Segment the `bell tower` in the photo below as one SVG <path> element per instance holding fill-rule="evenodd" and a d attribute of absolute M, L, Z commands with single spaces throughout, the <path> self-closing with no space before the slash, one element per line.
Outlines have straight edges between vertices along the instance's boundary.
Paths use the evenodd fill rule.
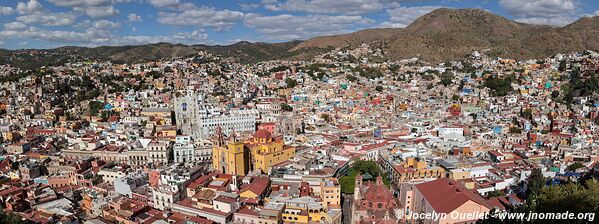
<path fill-rule="evenodd" d="M 362 187 L 362 183 L 363 179 L 361 175 L 359 173 L 357 176 L 356 174 L 355 181 L 354 196 L 354 200 L 360 200 L 361 198 L 360 192 Z"/>
<path fill-rule="evenodd" d="M 215 128 L 215 132 L 216 132 L 214 137 L 215 139 L 215 144 L 218 146 L 223 146 L 225 141 L 224 142 L 224 137 L 223 135 L 221 126 L 220 125 Z"/>

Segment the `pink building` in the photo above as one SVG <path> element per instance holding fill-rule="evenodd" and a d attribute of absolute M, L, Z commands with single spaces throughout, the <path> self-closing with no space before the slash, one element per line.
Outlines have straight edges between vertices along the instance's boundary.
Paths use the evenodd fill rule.
<path fill-rule="evenodd" d="M 266 122 L 258 125 L 258 130 L 265 130 L 271 133 L 271 135 L 275 135 L 276 125 L 274 122 Z"/>

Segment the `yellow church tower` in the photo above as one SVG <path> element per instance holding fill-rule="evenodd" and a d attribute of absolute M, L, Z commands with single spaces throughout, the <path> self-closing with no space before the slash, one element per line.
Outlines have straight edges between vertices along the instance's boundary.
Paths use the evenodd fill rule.
<path fill-rule="evenodd" d="M 244 143 L 235 139 L 233 134 L 229 142 L 225 142 L 222 132 L 221 126 L 216 127 L 216 136 L 212 150 L 213 154 L 212 163 L 212 167 L 214 171 L 218 171 L 222 173 L 234 175 L 246 175 L 249 170 L 249 157 L 247 151 L 244 146 Z"/>
<path fill-rule="evenodd" d="M 281 163 L 290 159 L 295 156 L 295 147 L 285 145 L 282 139 L 273 137 L 269 131 L 265 130 L 258 130 L 253 136 L 246 144 L 251 152 L 252 162 L 254 170 L 260 170 L 265 173 L 268 173 L 269 169 L 274 165 Z"/>

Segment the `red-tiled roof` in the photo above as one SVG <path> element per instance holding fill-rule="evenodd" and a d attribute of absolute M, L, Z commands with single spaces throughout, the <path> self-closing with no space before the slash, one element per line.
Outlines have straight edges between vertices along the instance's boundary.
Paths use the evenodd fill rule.
<path fill-rule="evenodd" d="M 174 212 L 167 218 L 170 220 L 174 220 L 175 222 L 173 223 L 178 224 L 182 224 L 192 222 L 199 224 L 211 224 L 216 222 L 204 218 L 193 216 L 186 215 L 178 212 Z"/>
<path fill-rule="evenodd" d="M 255 132 L 253 136 L 255 138 L 265 138 L 267 139 L 271 137 L 271 133 L 269 131 L 262 129 L 257 131 L 256 130 L 256 134 Z"/>
<path fill-rule="evenodd" d="M 268 186 L 270 181 L 268 177 L 254 177 L 254 180 L 249 184 L 243 187 L 240 191 L 240 192 L 244 192 L 248 190 L 252 192 L 257 195 L 259 195 L 265 192 Z"/>
<path fill-rule="evenodd" d="M 394 198 L 392 193 L 391 192 L 384 184 L 380 183 L 381 184 L 374 184 L 368 188 L 364 195 L 364 200 L 371 202 L 388 202 L 393 200 Z M 380 175 L 379 177 L 376 178 L 380 178 Z"/>
<path fill-rule="evenodd" d="M 485 202 L 483 198 L 466 189 L 460 184 L 453 180 L 446 178 L 442 178 L 429 182 L 416 185 L 418 190 L 426 199 L 436 212 L 441 213 L 450 213 L 468 201 L 473 201 L 473 202 L 486 207 L 490 209 L 491 207 Z"/>
<path fill-rule="evenodd" d="M 255 216 L 259 216 L 259 211 L 252 209 L 251 208 L 247 206 L 243 206 L 242 209 L 241 207 L 237 213 L 246 215 Z"/>

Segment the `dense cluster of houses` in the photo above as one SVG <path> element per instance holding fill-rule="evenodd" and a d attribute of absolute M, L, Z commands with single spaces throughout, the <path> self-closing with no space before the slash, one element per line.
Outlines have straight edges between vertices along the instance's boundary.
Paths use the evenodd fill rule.
<path fill-rule="evenodd" d="M 382 51 L 363 45 L 355 49 L 336 49 L 311 61 L 272 61 L 250 64 L 221 61 L 207 53 L 138 64 L 114 64 L 102 61 L 74 62 L 60 66 L 46 67 L 16 80 L 0 83 L 0 125 L 2 154 L 0 158 L 0 206 L 5 211 L 38 223 L 257 223 L 388 223 L 419 222 L 410 213 L 487 213 L 505 210 L 523 203 L 519 195 L 532 169 L 540 169 L 549 182 L 577 181 L 583 174 L 599 172 L 599 96 L 597 92 L 571 96 L 571 73 L 578 70 L 582 79 L 591 79 L 599 64 L 599 56 L 593 52 L 558 55 L 541 60 L 521 61 L 491 58 L 477 52 L 461 60 L 431 65 L 416 59 L 393 62 L 379 62 Z M 342 194 L 340 181 L 358 160 L 373 161 L 383 171 L 384 177 L 363 173 L 356 176 L 353 194 Z M 460 216 L 428 220 L 432 223 L 455 223 L 474 222 L 481 217 Z M 23 73 L 18 69 L 3 64 L 0 69 L 3 75 Z"/>

